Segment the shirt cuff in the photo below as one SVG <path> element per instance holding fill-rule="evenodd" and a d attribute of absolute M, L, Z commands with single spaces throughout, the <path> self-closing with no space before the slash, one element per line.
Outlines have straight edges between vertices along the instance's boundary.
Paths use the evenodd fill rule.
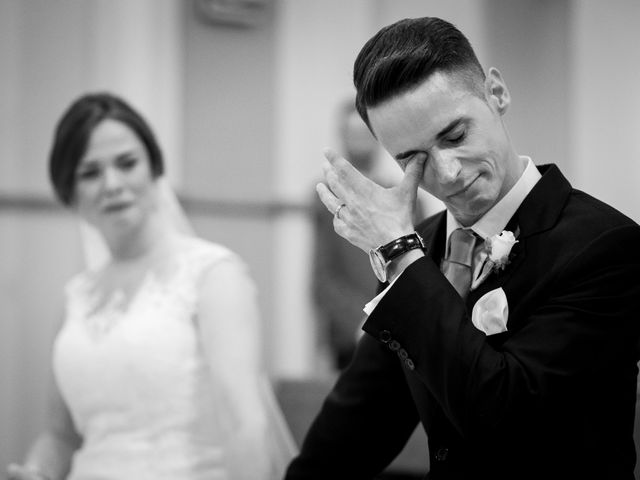
<path fill-rule="evenodd" d="M 403 272 L 399 275 L 381 292 L 364 306 L 363 310 L 368 317 L 371 314 L 377 305 L 393 285 L 396 281 L 401 276 Z"/>

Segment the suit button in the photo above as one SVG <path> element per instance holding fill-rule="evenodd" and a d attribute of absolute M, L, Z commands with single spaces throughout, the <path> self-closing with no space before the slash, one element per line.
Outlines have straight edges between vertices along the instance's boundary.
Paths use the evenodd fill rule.
<path fill-rule="evenodd" d="M 397 340 L 393 340 L 389 342 L 388 346 L 390 350 L 395 351 L 399 350 L 401 345 L 400 344 Z"/>
<path fill-rule="evenodd" d="M 414 370 L 415 368 L 414 362 L 410 359 L 409 358 L 405 361 L 405 364 L 410 370 Z"/>
<path fill-rule="evenodd" d="M 379 335 L 380 342 L 387 343 L 391 340 L 391 332 L 387 330 L 382 330 Z"/>
<path fill-rule="evenodd" d="M 397 351 L 398 355 L 403 361 L 407 359 L 408 358 L 408 354 L 406 350 L 403 348 Z"/>
<path fill-rule="evenodd" d="M 435 459 L 438 461 L 445 461 L 447 457 L 449 452 L 448 448 L 443 447 L 438 449 L 435 455 Z"/>

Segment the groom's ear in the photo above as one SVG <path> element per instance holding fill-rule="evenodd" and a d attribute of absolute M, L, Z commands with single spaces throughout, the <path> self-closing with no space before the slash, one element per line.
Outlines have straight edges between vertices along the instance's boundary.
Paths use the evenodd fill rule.
<path fill-rule="evenodd" d="M 510 94 L 505 82 L 500 73 L 495 67 L 491 67 L 488 72 L 485 81 L 485 93 L 490 106 L 496 110 L 500 115 L 504 115 L 510 106 L 511 100 Z"/>

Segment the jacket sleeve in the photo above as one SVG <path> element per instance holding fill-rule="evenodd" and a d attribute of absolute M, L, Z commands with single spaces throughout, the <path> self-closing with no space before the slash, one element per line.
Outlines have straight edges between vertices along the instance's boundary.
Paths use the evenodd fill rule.
<path fill-rule="evenodd" d="M 504 286 L 510 305 L 508 332 L 488 337 L 473 326 L 466 307 L 432 261 L 425 257 L 410 266 L 387 293 L 364 325 L 364 329 L 374 337 L 384 341 L 395 339 L 407 352 L 415 367 L 414 372 L 436 399 L 455 428 L 467 439 L 484 438 L 492 431 L 497 438 L 513 438 L 514 433 L 532 431 L 552 419 L 558 419 L 590 391 L 586 387 L 593 379 L 593 372 L 599 372 L 600 387 L 611 376 L 626 374 L 637 356 L 638 328 L 636 299 L 640 297 L 640 236 L 638 227 L 628 225 L 607 231 L 573 251 L 566 252 L 561 262 L 546 266 L 543 258 L 531 252 L 523 272 L 514 273 L 528 278 L 511 281 L 520 289 L 510 290 L 508 284 Z M 529 250 L 536 250 L 540 245 L 529 244 Z"/>
<path fill-rule="evenodd" d="M 399 453 L 417 425 L 418 417 L 398 359 L 384 346 L 366 335 L 361 338 L 352 363 L 340 376 L 307 433 L 299 455 L 290 465 L 286 476 L 287 480 L 340 478 L 359 479 L 370 479 L 382 471 Z"/>

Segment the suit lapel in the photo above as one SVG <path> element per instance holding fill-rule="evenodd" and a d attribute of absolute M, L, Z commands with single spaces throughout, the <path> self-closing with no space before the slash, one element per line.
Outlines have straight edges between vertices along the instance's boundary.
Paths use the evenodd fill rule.
<path fill-rule="evenodd" d="M 492 272 L 475 290 L 471 291 L 467 299 L 467 306 L 470 310 L 478 299 L 488 292 L 506 285 L 524 263 L 527 255 L 527 242 L 529 238 L 553 227 L 557 222 L 571 191 L 571 186 L 556 165 L 544 165 L 536 167 L 542 172 L 542 177 L 527 196 L 507 225 L 506 230 L 513 231 L 519 230 L 518 241 L 513 247 L 511 261 L 504 270 L 497 272 Z"/>
<path fill-rule="evenodd" d="M 490 291 L 503 286 L 514 276 L 525 262 L 527 255 L 527 240 L 532 236 L 552 228 L 557 222 L 572 189 L 570 184 L 555 165 L 537 165 L 542 177 L 527 196 L 507 225 L 505 229 L 511 231 L 519 230 L 518 243 L 514 244 L 512 259 L 504 270 L 490 273 L 484 281 L 477 288 L 470 292 L 466 304 L 470 311 L 477 300 Z M 416 230 L 421 234 L 427 245 L 427 255 L 431 257 L 435 264 L 439 266 L 444 255 L 446 239 L 446 211 L 442 211 L 429 218 L 417 226 Z"/>
<path fill-rule="evenodd" d="M 526 238 L 552 228 L 557 222 L 571 193 L 572 188 L 570 184 L 555 165 L 544 165 L 537 168 L 542 172 L 542 177 L 523 202 L 512 219 L 521 229 L 521 237 Z"/>
<path fill-rule="evenodd" d="M 467 298 L 467 306 L 470 310 L 478 299 L 490 291 L 498 288 L 506 284 L 513 275 L 523 263 L 526 257 L 526 241 L 519 241 L 514 246 L 512 250 L 512 260 L 503 270 L 491 272 L 481 284 L 475 289 L 470 292 Z"/>

